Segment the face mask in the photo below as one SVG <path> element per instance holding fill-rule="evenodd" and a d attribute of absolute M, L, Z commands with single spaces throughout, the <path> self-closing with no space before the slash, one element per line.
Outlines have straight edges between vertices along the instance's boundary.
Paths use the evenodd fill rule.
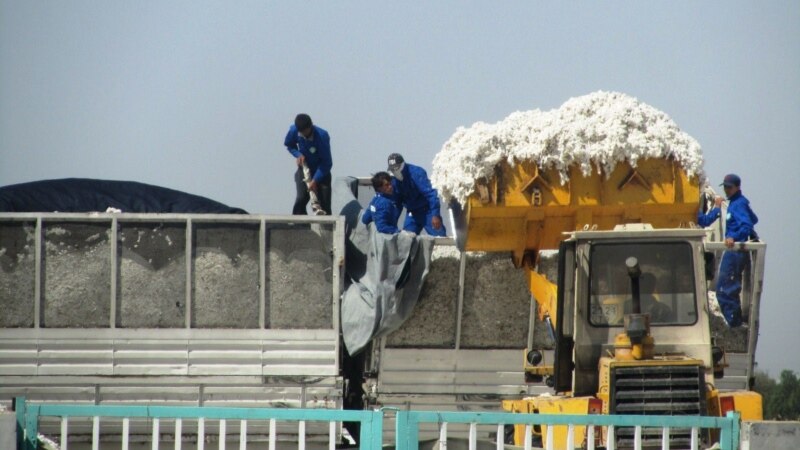
<path fill-rule="evenodd" d="M 404 163 L 401 163 L 399 167 L 395 169 L 392 170 L 392 173 L 395 178 L 400 181 L 403 181 L 403 176 L 402 172 L 405 165 Z"/>

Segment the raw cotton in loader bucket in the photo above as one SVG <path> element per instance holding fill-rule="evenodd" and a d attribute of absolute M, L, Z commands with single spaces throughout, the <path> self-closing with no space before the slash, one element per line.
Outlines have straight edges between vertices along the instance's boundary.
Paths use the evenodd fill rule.
<path fill-rule="evenodd" d="M 567 181 L 569 167 L 576 163 L 587 176 L 594 170 L 611 173 L 618 162 L 626 161 L 635 167 L 639 159 L 672 157 L 686 170 L 689 176 L 699 176 L 701 185 L 705 184 L 702 150 L 698 142 L 680 129 L 667 114 L 626 94 L 600 91 L 570 99 L 557 109 L 546 111 L 535 110 L 516 112 L 499 122 L 492 124 L 477 122 L 468 128 L 460 127 L 445 143 L 434 159 L 431 180 L 446 203 L 453 199 L 463 204 L 474 191 L 476 180 L 491 176 L 496 165 L 504 160 L 512 165 L 521 161 L 533 161 L 544 169 L 555 168 L 559 170 L 563 183 Z"/>

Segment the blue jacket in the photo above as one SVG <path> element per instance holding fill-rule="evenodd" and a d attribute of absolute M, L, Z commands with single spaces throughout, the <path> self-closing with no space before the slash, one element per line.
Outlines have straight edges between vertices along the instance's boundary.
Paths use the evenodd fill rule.
<path fill-rule="evenodd" d="M 435 215 L 440 216 L 440 203 L 437 190 L 433 188 L 425 170 L 420 167 L 406 163 L 402 173 L 403 178 L 402 182 L 396 178 L 392 180 L 395 194 L 401 201 L 406 210 L 413 213 L 426 212 L 431 212 Z"/>
<path fill-rule="evenodd" d="M 395 200 L 381 193 L 377 193 L 371 201 L 369 205 L 365 210 L 360 221 L 366 225 L 374 220 L 378 232 L 389 234 L 398 233 L 397 223 L 400 215 L 401 209 Z"/>
<path fill-rule="evenodd" d="M 284 144 L 289 152 L 296 158 L 304 154 L 306 163 L 313 176 L 314 181 L 320 182 L 329 175 L 332 167 L 332 161 L 329 135 L 327 131 L 312 124 L 313 130 L 312 140 L 308 140 L 299 133 L 295 125 L 291 125 L 285 139 Z"/>
<path fill-rule="evenodd" d="M 729 200 L 726 219 L 726 238 L 731 238 L 736 242 L 743 242 L 748 240 L 754 232 L 754 226 L 758 221 L 757 217 L 750 207 L 749 202 L 741 193 L 741 191 L 733 195 Z M 721 211 L 719 207 L 715 207 L 707 213 L 698 212 L 698 225 L 705 227 L 711 225 L 714 221 L 720 217 Z"/>

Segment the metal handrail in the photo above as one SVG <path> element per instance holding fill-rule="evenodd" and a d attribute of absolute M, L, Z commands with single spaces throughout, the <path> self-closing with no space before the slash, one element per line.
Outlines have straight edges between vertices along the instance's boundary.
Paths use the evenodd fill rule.
<path fill-rule="evenodd" d="M 594 427 L 608 427 L 608 436 L 613 436 L 616 427 L 635 427 L 635 450 L 642 449 L 642 428 L 659 428 L 663 429 L 662 448 L 669 448 L 669 429 L 689 427 L 692 431 L 692 448 L 697 449 L 699 445 L 698 433 L 700 429 L 715 429 L 720 431 L 720 450 L 738 450 L 740 418 L 738 413 L 730 412 L 724 417 L 615 415 L 523 414 L 510 413 L 380 410 L 332 410 L 200 407 L 138 406 L 108 406 L 26 403 L 24 397 L 18 397 L 15 403 L 18 428 L 18 450 L 35 450 L 38 439 L 38 425 L 40 417 L 61 417 L 61 447 L 66 450 L 69 417 L 93 417 L 93 444 L 99 441 L 99 424 L 103 417 L 123 418 L 123 449 L 127 442 L 127 421 L 131 418 L 151 418 L 153 448 L 157 450 L 160 439 L 159 419 L 176 419 L 175 442 L 180 442 L 182 419 L 196 419 L 199 423 L 197 443 L 202 448 L 205 419 L 220 420 L 221 436 L 225 435 L 224 420 L 241 420 L 240 448 L 246 448 L 246 436 L 247 421 L 270 421 L 269 449 L 274 449 L 276 441 L 275 420 L 297 422 L 300 430 L 298 448 L 305 449 L 305 421 L 329 422 L 329 448 L 334 448 L 335 423 L 347 421 L 361 422 L 359 449 L 380 449 L 383 444 L 383 422 L 385 413 L 395 413 L 396 431 L 396 450 L 416 450 L 419 446 L 419 425 L 425 423 L 439 424 L 440 432 L 440 446 L 445 448 L 448 437 L 447 424 L 469 424 L 469 448 L 476 448 L 477 426 L 497 426 L 497 449 L 503 449 L 503 430 L 506 425 L 526 425 L 526 450 L 531 448 L 531 432 L 534 425 L 547 425 L 547 449 L 553 449 L 554 426 L 568 426 L 567 449 L 574 450 L 576 444 L 573 437 L 575 426 L 587 426 L 587 449 L 594 449 Z M 614 439 L 609 439 L 605 448 L 614 449 Z"/>

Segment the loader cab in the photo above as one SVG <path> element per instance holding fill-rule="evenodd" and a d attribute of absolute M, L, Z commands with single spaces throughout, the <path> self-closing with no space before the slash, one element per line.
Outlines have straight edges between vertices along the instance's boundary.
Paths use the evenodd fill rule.
<path fill-rule="evenodd" d="M 598 392 L 599 378 L 598 363 L 601 357 L 613 354 L 615 337 L 623 331 L 623 316 L 632 312 L 631 282 L 624 265 L 627 258 L 636 257 L 641 268 L 640 288 L 641 312 L 650 314 L 651 334 L 655 340 L 655 354 L 663 357 L 700 359 L 707 373 L 707 378 L 711 379 L 711 341 L 706 302 L 706 280 L 702 230 L 654 230 L 646 226 L 639 225 L 610 231 L 592 231 L 574 232 L 561 246 L 559 260 L 562 264 L 559 285 L 559 310 L 563 311 L 556 323 L 557 348 L 555 366 L 555 389 L 559 392 L 571 392 L 575 396 L 594 395 Z"/>

